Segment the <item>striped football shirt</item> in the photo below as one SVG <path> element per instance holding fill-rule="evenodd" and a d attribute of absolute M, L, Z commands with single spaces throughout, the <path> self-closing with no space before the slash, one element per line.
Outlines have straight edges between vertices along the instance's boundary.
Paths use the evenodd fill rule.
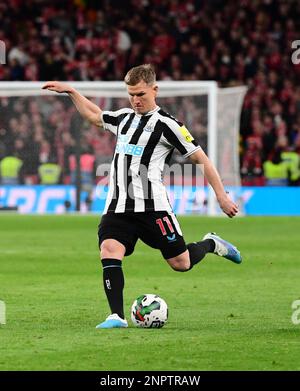
<path fill-rule="evenodd" d="M 109 212 L 119 213 L 130 212 L 161 211 L 173 212 L 165 187 L 162 180 L 164 166 L 166 159 L 170 157 L 175 148 L 186 158 L 200 148 L 200 147 L 183 124 L 157 106 L 155 109 L 145 114 L 136 114 L 131 108 L 126 108 L 115 111 L 102 111 L 102 121 L 104 129 L 116 135 L 117 140 L 110 171 L 109 189 L 103 214 Z"/>

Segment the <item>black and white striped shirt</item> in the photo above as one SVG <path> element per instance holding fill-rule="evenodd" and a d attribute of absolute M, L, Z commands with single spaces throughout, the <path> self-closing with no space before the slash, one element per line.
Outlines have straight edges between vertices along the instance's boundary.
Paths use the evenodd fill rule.
<path fill-rule="evenodd" d="M 103 213 L 112 212 L 118 213 L 131 212 L 160 211 L 172 212 L 165 187 L 162 181 L 162 177 L 165 161 L 172 153 L 175 147 L 186 158 L 200 148 L 200 147 L 183 124 L 164 111 L 159 106 L 145 115 L 137 114 L 130 108 L 121 109 L 117 111 L 102 111 L 102 117 L 103 127 L 117 136 L 117 141 L 111 167 L 108 195 Z"/>

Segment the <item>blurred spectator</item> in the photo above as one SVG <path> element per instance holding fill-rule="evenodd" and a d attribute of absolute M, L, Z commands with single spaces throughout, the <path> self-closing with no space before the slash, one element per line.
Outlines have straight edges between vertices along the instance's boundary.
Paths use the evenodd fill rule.
<path fill-rule="evenodd" d="M 288 167 L 285 161 L 284 162 L 281 156 L 282 152 L 280 148 L 276 148 L 271 159 L 264 162 L 263 166 L 265 179 L 266 179 L 266 185 L 271 186 L 287 186 L 289 182 L 288 183 L 289 176 Z"/>
<path fill-rule="evenodd" d="M 282 161 L 286 164 L 288 171 L 288 184 L 291 186 L 298 186 L 300 183 L 299 184 L 300 176 L 300 157 L 299 153 L 296 152 L 294 148 L 289 147 L 289 145 L 287 137 L 283 136 L 281 136 L 278 140 L 277 144 L 277 148 L 280 148 L 281 152 L 280 156 Z"/>
<path fill-rule="evenodd" d="M 43 185 L 52 185 L 61 183 L 61 176 L 62 170 L 56 159 L 54 157 L 50 157 L 48 161 L 41 164 L 38 168 L 39 183 Z"/>
<path fill-rule="evenodd" d="M 11 156 L 10 155 L 3 158 L 0 162 L 0 183 L 3 185 L 18 185 L 24 183 L 24 177 L 22 169 L 23 165 L 23 162 L 16 154 Z"/>
<path fill-rule="evenodd" d="M 80 168 L 81 190 L 87 193 L 85 201 L 87 209 L 88 210 L 90 209 L 92 198 L 92 193 L 93 187 L 95 183 L 95 175 L 96 171 L 95 162 L 95 157 L 90 147 L 83 147 L 81 152 L 80 159 Z M 71 175 L 71 184 L 76 185 L 77 183 L 77 165 L 76 156 L 72 154 L 69 158 L 70 171 Z"/>
<path fill-rule="evenodd" d="M 263 184 L 262 179 L 263 168 L 262 165 L 262 144 L 260 139 L 256 137 L 251 136 L 247 138 L 246 146 L 246 150 L 243 156 L 241 170 L 242 179 L 245 186 L 259 186 Z"/>

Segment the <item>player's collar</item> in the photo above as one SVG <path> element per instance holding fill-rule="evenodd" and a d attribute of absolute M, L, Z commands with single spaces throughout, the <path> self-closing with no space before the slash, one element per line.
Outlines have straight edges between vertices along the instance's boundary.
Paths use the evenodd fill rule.
<path fill-rule="evenodd" d="M 135 113 L 135 115 L 139 117 L 152 115 L 153 114 L 159 110 L 160 110 L 160 107 L 158 106 L 157 105 L 154 109 L 148 112 L 143 114 L 139 114 Z"/>

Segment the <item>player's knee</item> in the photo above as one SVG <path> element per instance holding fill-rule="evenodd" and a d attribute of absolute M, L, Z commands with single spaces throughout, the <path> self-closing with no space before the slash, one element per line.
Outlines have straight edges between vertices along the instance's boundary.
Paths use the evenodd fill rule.
<path fill-rule="evenodd" d="M 188 251 L 187 251 L 178 256 L 171 258 L 167 260 L 168 263 L 174 271 L 183 272 L 190 270 L 191 263 L 190 262 Z"/>
<path fill-rule="evenodd" d="M 174 271 L 181 272 L 185 272 L 189 270 L 190 268 L 190 264 L 186 262 L 178 262 L 174 263 L 170 263 L 170 265 Z"/>
<path fill-rule="evenodd" d="M 125 253 L 125 247 L 120 243 L 115 240 L 111 239 L 107 239 L 109 240 L 105 240 L 101 243 L 100 250 L 100 254 L 102 259 L 105 258 L 115 258 L 119 259 L 123 258 L 123 257 Z"/>

